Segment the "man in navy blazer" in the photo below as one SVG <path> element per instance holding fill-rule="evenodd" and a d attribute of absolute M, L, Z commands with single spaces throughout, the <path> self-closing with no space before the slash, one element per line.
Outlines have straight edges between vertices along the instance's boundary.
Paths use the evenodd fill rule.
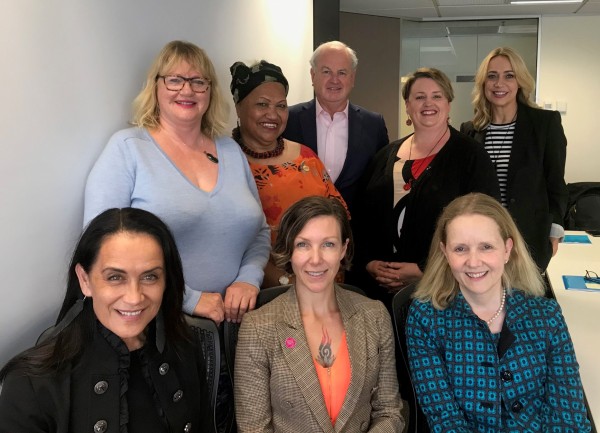
<path fill-rule="evenodd" d="M 287 139 L 304 144 L 316 152 L 324 164 L 336 187 L 343 197 L 351 211 L 358 180 L 377 151 L 389 143 L 387 130 L 382 114 L 371 112 L 349 102 L 349 94 L 353 88 L 358 60 L 355 52 L 343 42 L 331 41 L 320 45 L 314 52 L 310 61 L 311 67 L 310 72 L 316 98 L 310 101 L 289 107 L 289 118 L 283 135 Z"/>

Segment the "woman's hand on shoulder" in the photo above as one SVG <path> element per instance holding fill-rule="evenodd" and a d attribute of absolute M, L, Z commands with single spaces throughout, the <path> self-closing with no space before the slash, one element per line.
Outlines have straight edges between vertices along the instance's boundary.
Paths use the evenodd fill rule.
<path fill-rule="evenodd" d="M 256 286 L 243 282 L 235 282 L 226 289 L 224 302 L 225 318 L 227 321 L 240 323 L 244 314 L 248 311 L 254 309 L 256 304 L 256 300 L 259 290 Z"/>
<path fill-rule="evenodd" d="M 194 315 L 211 319 L 218 324 L 223 321 L 225 312 L 223 299 L 220 293 L 202 292 L 199 300 L 194 309 Z"/>
<path fill-rule="evenodd" d="M 416 263 L 392 262 L 375 261 L 368 262 L 366 268 L 370 275 L 381 285 L 393 291 L 395 291 L 418 279 L 423 275 Z"/>

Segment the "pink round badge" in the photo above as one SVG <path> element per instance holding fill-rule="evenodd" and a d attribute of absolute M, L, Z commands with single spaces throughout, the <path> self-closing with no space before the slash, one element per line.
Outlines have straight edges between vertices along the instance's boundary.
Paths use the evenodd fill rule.
<path fill-rule="evenodd" d="M 296 344 L 296 340 L 294 338 L 290 337 L 289 337 L 285 340 L 285 344 L 287 348 L 294 348 Z"/>

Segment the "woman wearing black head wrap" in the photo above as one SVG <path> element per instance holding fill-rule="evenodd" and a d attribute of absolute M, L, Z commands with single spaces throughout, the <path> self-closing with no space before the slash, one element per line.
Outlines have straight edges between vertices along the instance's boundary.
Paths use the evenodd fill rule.
<path fill-rule="evenodd" d="M 330 179 L 326 169 L 315 153 L 304 145 L 284 139 L 281 135 L 285 129 L 288 117 L 287 96 L 289 88 L 288 83 L 280 67 L 263 60 L 250 66 L 240 62 L 234 63 L 230 68 L 232 79 L 230 86 L 238 117 L 238 126 L 234 129 L 232 134 L 248 158 L 258 189 L 267 222 L 271 227 L 274 241 L 276 227 L 285 210 L 303 197 L 314 195 L 336 198 L 346 205 Z M 291 277 L 269 262 L 266 267 L 263 288 L 288 283 Z"/>

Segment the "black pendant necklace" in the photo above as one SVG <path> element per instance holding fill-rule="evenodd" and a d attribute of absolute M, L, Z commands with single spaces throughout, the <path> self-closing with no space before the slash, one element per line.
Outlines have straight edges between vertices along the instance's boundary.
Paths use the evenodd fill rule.
<path fill-rule="evenodd" d="M 218 164 L 219 162 L 218 158 L 213 154 L 205 150 L 203 150 L 203 152 L 207 159 L 211 162 L 215 164 Z M 210 146 L 210 139 L 208 139 L 208 142 L 205 146 L 204 142 L 205 144 L 204 136 L 200 136 L 200 146 L 205 147 Z M 215 144 L 215 148 L 216 150 L 216 146 Z"/>
<path fill-rule="evenodd" d="M 203 151 L 208 160 L 215 164 L 218 164 L 219 162 L 218 158 L 213 155 L 213 154 L 208 152 L 204 150 L 205 151 Z"/>
<path fill-rule="evenodd" d="M 409 191 L 412 187 L 413 183 L 420 175 L 431 161 L 427 159 L 437 147 L 443 138 L 449 130 L 448 126 L 424 158 L 413 160 L 411 159 L 414 140 L 414 133 L 410 140 L 411 140 L 408 159 L 403 166 L 402 175 L 405 181 L 403 188 L 405 191 Z M 414 163 L 419 162 L 418 166 Z"/>

